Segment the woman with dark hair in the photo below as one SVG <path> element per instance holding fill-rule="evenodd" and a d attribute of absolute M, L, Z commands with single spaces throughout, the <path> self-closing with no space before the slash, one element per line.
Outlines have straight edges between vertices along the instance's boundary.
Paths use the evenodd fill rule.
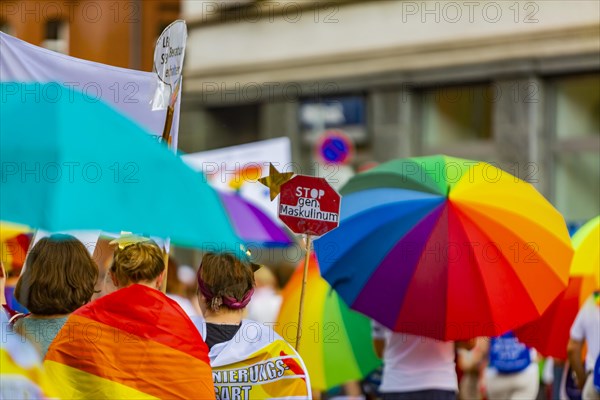
<path fill-rule="evenodd" d="M 39 348 L 43 358 L 46 354 L 49 346 L 65 323 L 69 315 L 74 311 L 89 302 L 93 294 L 98 276 L 98 268 L 84 245 L 73 236 L 60 234 L 56 234 L 39 240 L 28 254 L 22 274 L 15 288 L 15 298 L 31 313 L 17 315 L 14 320 L 14 330 L 28 339 Z"/>
<path fill-rule="evenodd" d="M 61 333 L 50 347 L 44 364 L 47 371 L 59 389 L 61 398 L 76 399 L 120 399 L 125 398 L 214 399 L 214 391 L 206 345 L 181 307 L 159 290 L 165 277 L 165 259 L 163 251 L 152 241 L 144 240 L 116 250 L 109 274 L 116 290 L 84 306 L 70 316 Z"/>
<path fill-rule="evenodd" d="M 209 253 L 204 255 L 202 262 L 197 274 L 199 301 L 203 316 L 192 318 L 210 350 L 209 355 L 217 399 L 237 398 L 250 399 L 311 398 L 310 383 L 306 368 L 300 356 L 283 338 L 273 331 L 272 324 L 265 324 L 243 319 L 244 310 L 248 304 L 254 291 L 254 270 L 257 266 L 241 260 L 231 253 Z"/>

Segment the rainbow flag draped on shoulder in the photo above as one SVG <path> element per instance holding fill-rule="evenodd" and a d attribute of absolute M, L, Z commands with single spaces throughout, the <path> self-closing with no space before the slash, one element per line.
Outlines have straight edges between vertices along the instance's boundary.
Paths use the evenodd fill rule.
<path fill-rule="evenodd" d="M 214 345 L 209 353 L 215 392 L 218 400 L 279 399 L 312 399 L 309 377 L 303 361 L 295 349 L 269 327 L 254 321 L 243 320 L 239 330 L 233 339 L 227 342 Z M 196 317 L 192 320 L 204 338 L 206 334 L 206 323 L 202 318 Z"/>
<path fill-rule="evenodd" d="M 47 372 L 63 398 L 110 399 L 215 399 L 208 356 L 208 349 L 194 325 L 178 305 L 159 291 L 140 285 L 133 285 L 105 296 L 79 309 L 73 313 L 50 347 L 44 363 Z"/>

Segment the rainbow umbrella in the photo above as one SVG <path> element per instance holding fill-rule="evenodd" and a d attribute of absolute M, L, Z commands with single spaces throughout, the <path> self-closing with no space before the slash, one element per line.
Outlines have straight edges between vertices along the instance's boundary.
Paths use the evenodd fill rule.
<path fill-rule="evenodd" d="M 309 296 L 305 304 L 302 326 L 303 334 L 298 350 L 308 368 L 312 388 L 324 391 L 350 381 L 361 379 L 381 364 L 374 352 L 371 336 L 371 324 L 369 319 L 351 310 L 347 306 L 320 275 L 316 259 L 313 255 L 309 262 L 306 291 Z M 276 328 L 277 332 L 289 342 L 295 341 L 301 287 L 303 276 L 303 264 L 297 268 L 282 293 L 283 300 Z"/>
<path fill-rule="evenodd" d="M 570 335 L 570 329 L 580 309 L 594 291 L 600 289 L 598 278 L 600 267 L 599 259 L 600 253 L 600 217 L 597 217 L 587 223 L 576 232 L 572 239 L 575 251 L 571 268 L 571 274 L 567 288 L 550 306 L 539 319 L 531 322 L 516 330 L 515 333 L 522 342 L 537 349 L 543 356 L 549 356 L 566 361 L 567 355 L 566 350 Z"/>
<path fill-rule="evenodd" d="M 0 259 L 8 272 L 15 268 L 20 269 L 22 266 L 30 243 L 32 230 L 28 227 L 24 225 L 10 223 L 8 222 L 0 222 Z"/>
<path fill-rule="evenodd" d="M 250 201 L 245 199 L 239 194 L 220 191 L 219 196 L 235 230 L 239 237 L 245 241 L 248 245 L 255 245 L 259 247 L 285 247 L 291 245 L 293 242 L 282 226 L 271 219 L 266 213 L 261 210 Z"/>
<path fill-rule="evenodd" d="M 314 242 L 323 276 L 352 308 L 369 316 L 393 330 L 443 340 L 457 340 L 483 336 L 496 336 L 539 317 L 566 286 L 572 250 L 564 218 L 531 185 L 487 163 L 442 156 L 431 156 L 391 161 L 355 176 L 340 190 L 343 195 L 340 226 Z"/>
<path fill-rule="evenodd" d="M 5 240 L 16 236 L 20 234 L 27 234 L 32 232 L 33 230 L 29 227 L 25 225 L 12 223 L 10 222 L 0 221 L 0 239 Z"/>
<path fill-rule="evenodd" d="M 24 264 L 27 253 L 30 246 L 33 234 L 31 229 L 27 226 L 23 225 L 10 223 L 2 221 L 0 224 L 0 259 L 8 276 L 17 276 Z M 6 300 L 9 307 L 17 312 L 28 313 L 27 309 L 17 302 L 14 296 L 15 286 L 16 283 L 9 279 L 6 285 L 5 292 Z"/>
<path fill-rule="evenodd" d="M 0 342 L 0 381 L 3 385 L 0 389 L 0 395 L 6 398 L 39 399 L 57 399 L 55 389 L 52 382 L 42 368 L 42 361 L 36 348 L 28 341 L 13 331 L 9 324 L 8 317 L 4 312 L 0 312 L 0 333 L 3 339 Z"/>
<path fill-rule="evenodd" d="M 591 276 L 595 277 L 595 286 L 600 288 L 600 216 L 598 216 L 589 221 L 579 229 L 573 237 L 573 246 L 575 250 L 571 268 L 571 274 L 578 276 Z"/>

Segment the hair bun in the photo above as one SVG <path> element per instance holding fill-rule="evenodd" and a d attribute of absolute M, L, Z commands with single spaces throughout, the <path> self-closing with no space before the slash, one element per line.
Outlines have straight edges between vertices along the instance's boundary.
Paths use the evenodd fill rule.
<path fill-rule="evenodd" d="M 218 311 L 221 306 L 223 303 L 222 297 L 220 296 L 215 296 L 211 299 L 210 304 L 210 308 L 214 311 Z"/>

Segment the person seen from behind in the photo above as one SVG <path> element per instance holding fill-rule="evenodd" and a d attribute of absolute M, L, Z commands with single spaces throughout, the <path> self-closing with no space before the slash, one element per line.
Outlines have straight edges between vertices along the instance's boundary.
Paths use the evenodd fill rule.
<path fill-rule="evenodd" d="M 214 399 L 211 371 L 208 359 L 208 349 L 189 318 L 177 303 L 169 298 L 159 290 L 165 278 L 164 252 L 151 240 L 143 240 L 117 249 L 109 272 L 112 283 L 117 290 L 89 303 L 72 314 L 55 341 L 50 347 L 44 365 L 46 370 L 61 391 L 60 397 L 72 399 L 110 399 L 125 398 Z"/>
<path fill-rule="evenodd" d="M 14 315 L 11 320 L 14 330 L 29 340 L 40 352 L 42 359 L 46 354 L 49 346 L 62 328 L 70 314 L 91 300 L 98 276 L 98 268 L 84 245 L 72 235 L 55 234 L 41 239 L 34 245 L 26 259 L 24 270 L 15 288 L 15 298 L 31 313 Z M 5 305 L 5 298 L 1 300 Z"/>
<path fill-rule="evenodd" d="M 571 328 L 570 334 L 570 338 L 567 349 L 568 359 L 575 376 L 575 381 L 577 385 L 582 391 L 582 396 L 583 400 L 600 400 L 600 291 L 595 291 L 586 301 L 580 310 Z M 587 352 L 584 360 L 582 360 L 583 346 L 585 342 L 587 346 Z"/>
<path fill-rule="evenodd" d="M 310 383 L 306 368 L 300 356 L 287 342 L 272 329 L 272 324 L 243 319 L 244 312 L 253 295 L 255 286 L 254 271 L 258 266 L 240 258 L 232 253 L 206 253 L 197 272 L 199 302 L 203 317 L 192 318 L 196 326 L 210 349 L 209 355 L 212 368 L 216 395 L 217 399 L 231 399 L 235 398 L 252 399 L 282 399 L 286 398 L 311 399 Z"/>
<path fill-rule="evenodd" d="M 489 400 L 533 400 L 537 398 L 540 387 L 539 368 L 537 361 L 537 352 L 533 349 L 520 342 L 512 332 L 508 332 L 502 335 L 486 341 L 484 350 L 489 359 L 485 374 L 485 386 Z"/>
<path fill-rule="evenodd" d="M 394 332 L 374 321 L 373 326 L 373 339 L 376 352 L 383 360 L 383 373 L 381 385 L 379 389 L 383 400 L 457 400 L 458 387 L 455 359 L 455 348 L 473 349 L 476 340 L 461 342 L 445 342 L 421 336 Z"/>

